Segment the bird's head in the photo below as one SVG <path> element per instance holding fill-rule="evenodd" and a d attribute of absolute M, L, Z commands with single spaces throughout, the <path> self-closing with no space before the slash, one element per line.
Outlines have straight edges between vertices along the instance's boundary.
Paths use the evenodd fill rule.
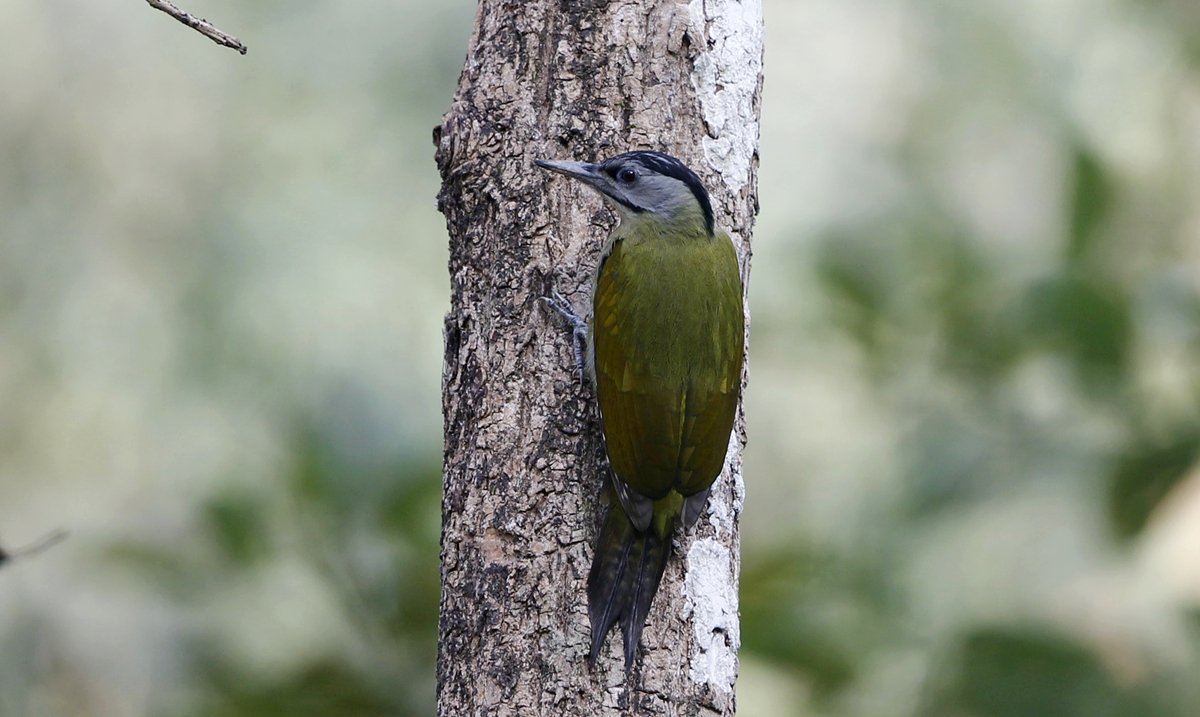
<path fill-rule="evenodd" d="M 534 160 L 538 166 L 581 181 L 596 190 L 616 208 L 624 222 L 651 218 L 661 221 L 679 221 L 694 217 L 703 223 L 710 237 L 714 231 L 714 220 L 709 196 L 696 174 L 679 160 L 667 154 L 651 151 L 635 151 L 616 156 L 597 163 L 547 160 Z"/>

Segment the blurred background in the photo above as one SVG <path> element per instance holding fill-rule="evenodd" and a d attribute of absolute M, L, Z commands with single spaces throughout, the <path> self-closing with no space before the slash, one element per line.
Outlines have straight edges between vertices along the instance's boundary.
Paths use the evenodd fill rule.
<path fill-rule="evenodd" d="M 1200 714 L 1200 154 L 1200 9 L 1178 0 L 764 0 L 768 37 L 762 123 L 761 212 L 755 242 L 744 537 L 741 714 L 750 717 L 1168 717 Z M 197 717 L 432 715 L 438 571 L 441 321 L 447 305 L 446 241 L 428 132 L 448 106 L 469 38 L 474 2 L 401 0 L 184 3 L 251 46 L 241 58 L 136 1 L 0 2 L 0 544 L 11 549 L 65 527 L 72 537 L 47 553 L 0 569 L 0 716 Z"/>

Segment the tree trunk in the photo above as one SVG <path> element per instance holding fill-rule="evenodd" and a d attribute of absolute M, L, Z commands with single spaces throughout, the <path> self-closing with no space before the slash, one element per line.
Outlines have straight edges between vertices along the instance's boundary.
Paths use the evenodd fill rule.
<path fill-rule="evenodd" d="M 712 194 L 717 220 L 733 237 L 746 276 L 755 209 L 762 29 L 761 0 L 694 0 L 690 5 L 646 0 L 481 0 L 472 40 L 454 103 L 433 133 L 443 184 L 438 200 L 450 233 L 451 309 L 445 324 L 444 410 L 445 432 L 441 607 L 438 666 L 438 714 L 447 717 L 469 715 L 664 715 L 733 714 L 739 628 L 737 615 L 738 517 L 744 492 L 740 468 L 745 425 L 739 415 L 725 471 L 714 486 L 706 517 L 678 536 L 646 629 L 638 668 L 625 677 L 619 632 L 612 633 L 594 671 L 585 666 L 589 637 L 585 583 L 604 506 L 606 464 L 594 396 L 575 368 L 569 331 L 538 299 L 555 287 L 583 313 L 590 308 L 588 288 L 598 253 L 616 218 L 592 192 L 533 167 L 534 158 L 597 160 L 633 149 L 655 149 L 678 156 L 698 173 Z"/>

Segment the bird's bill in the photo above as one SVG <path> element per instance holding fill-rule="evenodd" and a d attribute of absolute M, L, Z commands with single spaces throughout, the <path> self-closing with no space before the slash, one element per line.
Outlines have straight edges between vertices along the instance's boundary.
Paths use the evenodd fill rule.
<path fill-rule="evenodd" d="M 562 161 L 538 159 L 534 161 L 537 166 L 584 182 L 594 186 L 601 180 L 602 176 L 599 165 L 590 163 L 570 161 Z"/>

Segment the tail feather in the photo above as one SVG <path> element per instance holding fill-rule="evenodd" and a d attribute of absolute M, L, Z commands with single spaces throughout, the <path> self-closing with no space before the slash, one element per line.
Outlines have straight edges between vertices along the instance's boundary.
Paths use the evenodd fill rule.
<path fill-rule="evenodd" d="M 607 633 L 621 616 L 626 601 L 622 583 L 628 583 L 627 566 L 637 536 L 632 524 L 619 506 L 612 506 L 606 519 L 595 552 L 587 587 L 589 616 L 592 628 L 592 642 L 588 660 L 590 665 L 594 665 Z"/>
<path fill-rule="evenodd" d="M 670 540 L 662 540 L 652 530 L 643 534 L 643 549 L 637 575 L 627 607 L 622 616 L 622 630 L 624 639 L 626 671 L 630 670 L 636 657 L 637 647 L 653 601 L 663 575 L 670 548 Z"/>
<path fill-rule="evenodd" d="M 663 574 L 669 553 L 670 541 L 659 537 L 653 529 L 645 532 L 638 531 L 620 505 L 614 505 L 609 512 L 600 536 L 588 581 L 588 599 L 592 636 L 589 664 L 594 665 L 609 630 L 620 620 L 624 639 L 626 670 L 632 667 L 643 628 Z"/>

